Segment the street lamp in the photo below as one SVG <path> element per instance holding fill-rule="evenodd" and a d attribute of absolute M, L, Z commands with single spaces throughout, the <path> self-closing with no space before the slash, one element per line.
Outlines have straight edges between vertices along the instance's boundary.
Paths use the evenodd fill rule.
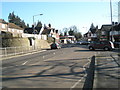
<path fill-rule="evenodd" d="M 112 4 L 111 0 L 110 1 L 110 8 L 111 20 L 111 31 L 113 31 L 113 26 L 112 13 Z M 114 42 L 114 38 L 112 33 L 111 36 L 111 41 Z M 110 31 L 108 36 L 109 38 L 110 33 Z"/>
<path fill-rule="evenodd" d="M 88 40 L 87 36 L 85 34 L 85 37 L 83 33 L 83 40 Z M 81 27 L 85 30 L 83 31 L 86 32 L 87 31 L 87 27 Z"/>
<path fill-rule="evenodd" d="M 38 15 L 33 15 L 33 26 L 34 24 L 34 18 L 35 16 L 44 15 L 42 14 L 36 14 Z"/>
<path fill-rule="evenodd" d="M 44 14 L 37 14 L 38 15 L 33 15 L 33 27 L 34 39 L 34 50 L 35 48 L 35 32 L 34 25 L 35 27 L 34 18 L 35 16 L 39 16 L 40 15 L 40 16 Z"/>

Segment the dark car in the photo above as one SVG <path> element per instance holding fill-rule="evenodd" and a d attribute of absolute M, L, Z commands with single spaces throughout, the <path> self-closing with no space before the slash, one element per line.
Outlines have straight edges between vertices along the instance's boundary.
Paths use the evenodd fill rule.
<path fill-rule="evenodd" d="M 106 51 L 111 50 L 115 49 L 114 48 L 114 44 L 110 41 L 99 41 L 95 42 L 97 41 L 93 41 L 88 45 L 89 49 L 89 50 L 102 49 Z"/>
<path fill-rule="evenodd" d="M 116 48 L 120 48 L 120 42 L 114 42 L 115 49 Z"/>
<path fill-rule="evenodd" d="M 91 42 L 87 41 L 79 41 L 75 44 L 86 45 L 87 45 Z"/>
<path fill-rule="evenodd" d="M 55 42 L 50 45 L 51 49 L 60 49 L 61 48 L 61 44 L 60 44 L 56 42 Z"/>

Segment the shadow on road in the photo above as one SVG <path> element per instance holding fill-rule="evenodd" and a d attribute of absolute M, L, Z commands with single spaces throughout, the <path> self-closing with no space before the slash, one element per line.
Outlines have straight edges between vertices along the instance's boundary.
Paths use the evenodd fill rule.
<path fill-rule="evenodd" d="M 83 69 L 83 65 L 81 63 L 75 62 L 74 61 L 76 60 L 81 61 L 79 60 L 88 59 L 86 58 L 75 58 L 73 59 L 56 60 L 53 60 L 45 61 L 46 63 L 46 65 L 44 65 L 45 68 L 46 66 L 50 68 L 44 69 L 42 71 L 40 67 L 43 67 L 43 65 L 31 65 L 33 66 L 27 65 L 29 66 L 25 65 L 24 68 L 25 69 L 20 69 L 21 71 L 29 68 L 38 67 L 38 70 L 41 70 L 40 72 L 34 73 L 34 75 L 32 74 L 31 76 L 31 74 L 19 76 L 21 75 L 19 73 L 16 77 L 13 72 L 13 76 L 11 78 L 10 76 L 12 75 L 5 77 L 3 77 L 2 80 L 5 81 L 19 79 L 26 79 L 30 78 L 45 77 L 55 77 L 59 78 L 72 79 L 80 79 L 85 73 L 85 71 Z M 57 71 L 56 67 L 57 68 L 60 67 L 61 69 L 58 70 L 64 70 L 64 68 L 68 67 L 66 68 L 68 68 L 67 72 L 59 72 L 59 71 L 55 73 L 48 73 L 51 71 L 55 71 L 53 70 Z M 61 68 L 63 67 L 63 69 Z M 13 70 L 14 72 L 14 69 Z"/>

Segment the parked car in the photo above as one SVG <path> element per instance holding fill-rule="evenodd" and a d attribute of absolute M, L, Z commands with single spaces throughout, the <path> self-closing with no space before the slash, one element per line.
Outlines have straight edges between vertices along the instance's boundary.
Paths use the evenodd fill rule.
<path fill-rule="evenodd" d="M 102 49 L 106 51 L 111 50 L 115 49 L 114 48 L 114 44 L 110 41 L 96 41 L 98 42 L 94 41 L 90 41 L 92 42 L 88 45 L 89 49 L 89 50 Z"/>
<path fill-rule="evenodd" d="M 116 48 L 120 48 L 120 42 L 114 42 L 114 47 Z"/>
<path fill-rule="evenodd" d="M 55 42 L 50 45 L 51 49 L 60 49 L 61 48 L 61 44 L 60 44 L 56 42 Z"/>
<path fill-rule="evenodd" d="M 79 41 L 75 44 L 86 45 L 87 45 L 91 42 L 87 41 Z"/>

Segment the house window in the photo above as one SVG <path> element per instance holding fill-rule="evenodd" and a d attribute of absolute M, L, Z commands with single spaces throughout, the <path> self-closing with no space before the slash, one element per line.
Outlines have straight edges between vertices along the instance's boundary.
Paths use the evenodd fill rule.
<path fill-rule="evenodd" d="M 12 29 L 8 28 L 8 31 L 11 32 L 11 30 Z"/>
<path fill-rule="evenodd" d="M 5 24 L 2 24 L 2 28 L 6 29 L 5 28 Z"/>
<path fill-rule="evenodd" d="M 18 33 L 21 31 L 17 30 L 17 34 Z"/>
<path fill-rule="evenodd" d="M 105 31 L 102 31 L 101 34 L 104 35 L 106 34 Z"/>
<path fill-rule="evenodd" d="M 14 32 L 14 29 L 12 29 L 12 32 Z"/>
<path fill-rule="evenodd" d="M 20 30 L 20 33 L 23 33 L 23 30 Z"/>

